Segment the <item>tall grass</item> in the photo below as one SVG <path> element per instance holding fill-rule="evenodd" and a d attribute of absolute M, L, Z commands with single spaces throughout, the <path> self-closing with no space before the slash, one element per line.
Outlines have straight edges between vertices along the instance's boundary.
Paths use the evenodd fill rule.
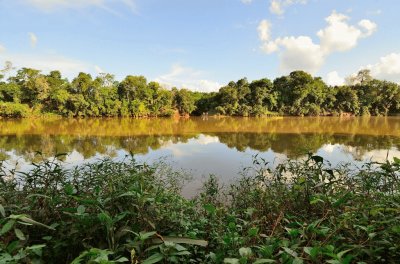
<path fill-rule="evenodd" d="M 132 158 L 119 162 L 107 159 L 67 169 L 56 159 L 34 164 L 34 169 L 25 173 L 1 169 L 0 177 L 0 263 L 240 263 L 396 263 L 400 258 L 400 160 L 383 163 L 369 163 L 357 169 L 346 166 L 332 168 L 320 157 L 310 155 L 306 161 L 286 161 L 271 171 L 263 159 L 255 157 L 253 166 L 233 184 L 224 187 L 213 175 L 207 180 L 196 199 L 185 199 L 180 193 L 184 176 L 160 165 L 137 164 Z"/>

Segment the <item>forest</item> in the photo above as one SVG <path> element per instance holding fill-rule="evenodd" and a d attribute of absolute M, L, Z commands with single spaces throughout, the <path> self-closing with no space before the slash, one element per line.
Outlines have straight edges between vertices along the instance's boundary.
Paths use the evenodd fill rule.
<path fill-rule="evenodd" d="M 61 75 L 60 71 L 55 71 L 45 74 L 38 70 L 29 68 L 23 68 L 17 71 L 15 75 L 5 77 L 13 69 L 9 61 L 0 73 L 0 117 L 23 117 L 49 115 L 53 115 L 69 117 L 153 117 L 179 115 L 183 116 L 209 114 L 214 115 L 237 116 L 267 116 L 286 115 L 297 116 L 382 115 L 397 114 L 400 110 L 400 87 L 397 83 L 372 78 L 368 70 L 360 70 L 357 75 L 348 78 L 346 85 L 330 87 L 319 77 L 315 77 L 303 71 L 295 71 L 287 75 L 279 77 L 272 81 L 266 78 L 249 82 L 246 78 L 230 82 L 225 86 L 221 87 L 218 92 L 205 93 L 190 91 L 191 87 L 179 89 L 175 88 L 169 89 L 154 81 L 148 82 L 144 76 L 127 76 L 121 81 L 117 81 L 113 75 L 104 73 L 94 78 L 89 74 L 81 72 L 71 81 Z"/>

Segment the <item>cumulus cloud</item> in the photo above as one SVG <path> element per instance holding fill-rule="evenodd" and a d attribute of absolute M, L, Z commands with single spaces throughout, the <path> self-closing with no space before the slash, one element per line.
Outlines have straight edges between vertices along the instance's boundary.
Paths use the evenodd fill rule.
<path fill-rule="evenodd" d="M 374 78 L 387 80 L 392 81 L 399 83 L 400 83 L 400 53 L 392 53 L 385 56 L 381 57 L 377 63 L 373 64 L 371 64 L 361 67 L 361 69 L 370 69 L 371 73 L 371 74 Z"/>
<path fill-rule="evenodd" d="M 345 15 L 333 11 L 332 14 L 325 19 L 329 25 L 319 31 L 318 31 L 317 35 L 320 39 L 320 44 L 324 52 L 328 53 L 336 51 L 345 51 L 354 48 L 357 44 L 360 38 L 371 36 L 377 29 L 377 25 L 373 22 L 369 20 L 364 19 L 359 22 L 357 27 L 353 25 L 348 24 L 349 17 Z"/>
<path fill-rule="evenodd" d="M 304 70 L 313 73 L 322 66 L 325 56 L 322 51 L 319 45 L 313 43 L 312 39 L 306 36 L 301 36 L 297 37 L 291 37 L 279 38 L 274 42 L 279 46 L 284 47 L 284 52 L 281 52 L 280 56 L 281 64 L 281 70 L 285 72 L 289 72 L 295 70 Z"/>
<path fill-rule="evenodd" d="M 297 37 L 293 36 L 280 37 L 274 40 L 270 40 L 270 27 L 268 21 L 262 21 L 258 27 L 259 37 L 262 43 L 259 49 L 268 54 L 275 52 L 279 52 L 280 62 L 281 69 L 285 71 L 300 70 L 305 70 L 314 73 L 322 66 L 327 56 L 334 52 L 341 52 L 349 50 L 355 47 L 358 43 L 360 39 L 371 36 L 377 29 L 377 25 L 373 22 L 369 20 L 363 19 L 356 25 L 352 25 L 348 23 L 349 17 L 334 11 L 326 18 L 327 26 L 320 30 L 316 34 L 320 41 L 316 43 L 308 36 L 301 36 Z M 264 30 L 262 32 L 260 28 Z"/>
<path fill-rule="evenodd" d="M 345 83 L 345 79 L 339 75 L 337 71 L 333 71 L 328 73 L 325 79 L 325 81 L 328 85 L 335 86 L 339 86 L 344 84 Z"/>
<path fill-rule="evenodd" d="M 261 41 L 268 41 L 270 38 L 270 34 L 271 26 L 270 22 L 266 20 L 262 20 L 259 24 L 257 29 L 258 31 L 259 37 Z"/>
<path fill-rule="evenodd" d="M 6 49 L 1 43 L 0 45 L 0 53 L 2 53 L 6 51 Z"/>
<path fill-rule="evenodd" d="M 38 40 L 37 36 L 33 33 L 31 32 L 29 33 L 28 34 L 30 41 L 30 43 L 32 47 L 36 47 Z"/>
<path fill-rule="evenodd" d="M 213 81 L 204 79 L 203 77 L 205 73 L 201 71 L 199 71 L 186 67 L 184 67 L 179 64 L 175 64 L 169 73 L 159 76 L 154 80 L 170 88 L 174 87 L 181 88 L 185 88 L 190 89 L 194 91 L 207 92 L 213 92 L 217 91 L 222 86 L 217 82 Z"/>
<path fill-rule="evenodd" d="M 50 12 L 62 9 L 79 9 L 89 7 L 95 7 L 104 9 L 111 12 L 116 13 L 108 6 L 112 3 L 119 2 L 126 6 L 135 13 L 137 11 L 136 4 L 134 0 L 20 0 L 39 9 L 46 12 Z"/>
<path fill-rule="evenodd" d="M 292 5 L 295 4 L 306 4 L 307 2 L 307 0 L 271 0 L 270 2 L 269 11 L 274 14 L 278 15 L 282 15 L 287 7 Z"/>
<path fill-rule="evenodd" d="M 241 2 L 245 4 L 249 4 L 252 3 L 252 0 L 241 0 Z"/>

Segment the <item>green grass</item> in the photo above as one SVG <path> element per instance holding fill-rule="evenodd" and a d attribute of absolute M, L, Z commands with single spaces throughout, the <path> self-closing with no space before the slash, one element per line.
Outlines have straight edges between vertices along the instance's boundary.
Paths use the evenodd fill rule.
<path fill-rule="evenodd" d="M 345 165 L 333 168 L 319 156 L 311 156 L 305 161 L 286 161 L 271 172 L 263 159 L 255 157 L 253 167 L 246 170 L 236 182 L 228 186 L 222 186 L 216 177 L 211 176 L 204 184 L 198 196 L 193 199 L 185 199 L 180 193 L 184 176 L 161 164 L 152 165 L 138 164 L 130 158 L 121 162 L 106 159 L 67 170 L 56 159 L 35 164 L 35 168 L 26 173 L 9 171 L 4 168 L 0 171 L 0 263 L 240 263 L 396 263 L 400 258 L 400 159 L 380 164 L 370 163 L 357 170 Z"/>

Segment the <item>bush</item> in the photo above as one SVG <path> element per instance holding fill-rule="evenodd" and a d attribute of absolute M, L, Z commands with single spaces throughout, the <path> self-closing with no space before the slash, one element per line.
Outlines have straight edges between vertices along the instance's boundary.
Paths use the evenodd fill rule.
<path fill-rule="evenodd" d="M 19 103 L 9 102 L 0 102 L 0 116 L 3 117 L 15 117 L 19 118 L 26 117 L 30 115 L 30 109 L 28 105 Z"/>
<path fill-rule="evenodd" d="M 400 216 L 399 212 L 400 194 L 400 160 L 380 164 L 370 163 L 355 171 L 345 164 L 333 169 L 320 156 L 311 156 L 305 161 L 288 161 L 271 170 L 266 162 L 259 158 L 254 158 L 254 166 L 246 171 L 238 181 L 227 187 L 223 187 L 214 176 L 210 177 L 197 197 L 189 200 L 179 195 L 184 176 L 161 164 L 150 166 L 135 163 L 132 159 L 116 162 L 108 159 L 67 170 L 56 160 L 45 160 L 28 173 L 0 170 L 0 213 L 3 217 L 0 221 L 0 263 L 204 263 L 395 263 L 400 257 Z"/>

